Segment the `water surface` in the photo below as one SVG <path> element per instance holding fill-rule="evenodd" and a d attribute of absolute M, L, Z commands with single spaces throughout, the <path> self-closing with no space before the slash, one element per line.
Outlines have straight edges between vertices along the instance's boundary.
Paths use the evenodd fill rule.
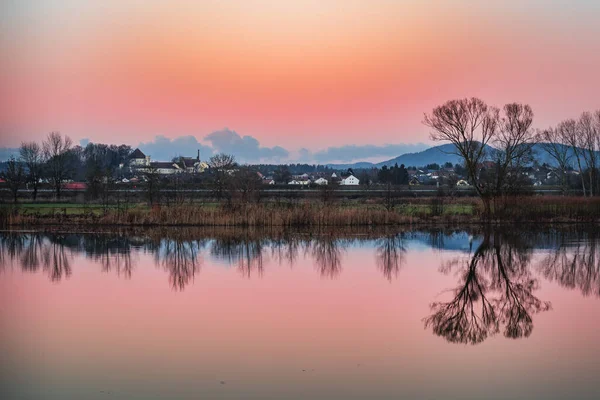
<path fill-rule="evenodd" d="M 591 228 L 573 227 L 516 233 L 490 230 L 450 231 L 261 233 L 244 231 L 218 231 L 172 230 L 76 234 L 11 232 L 0 233 L 0 397 L 4 399 L 384 399 L 410 398 L 497 399 L 599 398 L 600 361 L 600 236 Z"/>

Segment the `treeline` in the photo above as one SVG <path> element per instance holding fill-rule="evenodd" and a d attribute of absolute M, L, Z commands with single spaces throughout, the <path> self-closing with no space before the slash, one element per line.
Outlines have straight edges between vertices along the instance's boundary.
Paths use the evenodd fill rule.
<path fill-rule="evenodd" d="M 528 104 L 513 103 L 507 104 L 501 109 L 487 104 L 482 100 L 477 98 L 449 100 L 429 113 L 425 114 L 423 123 L 432 129 L 431 140 L 453 143 L 456 154 L 462 158 L 468 179 L 485 205 L 487 216 L 504 206 L 506 197 L 518 193 L 522 193 L 522 188 L 530 183 L 525 174 L 526 168 L 534 162 L 533 147 L 538 142 L 557 161 L 562 178 L 563 186 L 566 192 L 566 174 L 571 162 L 571 154 L 575 157 L 577 171 L 581 178 L 583 193 L 591 196 L 597 192 L 598 182 L 598 172 L 597 157 L 600 146 L 600 110 L 593 113 L 584 112 L 578 120 L 571 119 L 561 122 L 557 127 L 537 132 L 532 128 L 534 113 Z"/>
<path fill-rule="evenodd" d="M 121 164 L 125 163 L 132 150 L 128 145 L 113 145 L 89 143 L 84 147 L 74 144 L 68 136 L 63 136 L 58 132 L 51 132 L 41 144 L 37 142 L 22 142 L 19 151 L 19 158 L 11 157 L 6 164 L 6 168 L 1 175 L 10 190 L 16 202 L 19 189 L 25 184 L 29 185 L 32 190 L 32 199 L 36 199 L 40 185 L 47 182 L 53 189 L 57 198 L 60 198 L 64 182 L 70 180 L 87 181 L 91 191 L 99 191 L 99 186 L 114 178 Z"/>

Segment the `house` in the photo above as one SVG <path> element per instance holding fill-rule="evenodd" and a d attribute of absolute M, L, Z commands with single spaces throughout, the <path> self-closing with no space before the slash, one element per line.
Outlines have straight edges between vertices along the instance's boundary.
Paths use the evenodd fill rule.
<path fill-rule="evenodd" d="M 321 177 L 321 178 L 316 179 L 314 182 L 315 184 L 320 185 L 327 185 L 328 183 L 327 179 Z"/>
<path fill-rule="evenodd" d="M 207 163 L 200 160 L 200 155 L 199 150 L 196 158 L 188 157 L 180 157 L 172 161 L 151 161 L 151 157 L 146 155 L 138 148 L 129 156 L 128 164 L 130 168 L 144 172 L 149 172 L 153 170 L 160 174 L 166 175 L 183 172 L 192 173 L 202 173 L 209 167 Z"/>
<path fill-rule="evenodd" d="M 340 185 L 345 185 L 354 186 L 359 185 L 360 180 L 353 175 L 348 175 L 350 176 L 346 177 L 340 181 Z"/>
<path fill-rule="evenodd" d="M 183 170 L 177 163 L 171 162 L 162 162 L 159 161 L 155 162 L 150 162 L 149 168 L 143 169 L 148 172 L 152 170 L 159 174 L 164 175 L 174 174 L 176 173 L 183 172 Z"/>
<path fill-rule="evenodd" d="M 466 180 L 460 179 L 462 180 L 459 180 L 456 184 L 457 187 L 469 187 L 470 185 Z"/>
<path fill-rule="evenodd" d="M 148 166 L 150 163 L 150 156 L 146 156 L 139 148 L 136 148 L 133 153 L 129 156 L 129 160 L 128 163 L 130 167 L 139 167 Z"/>
<path fill-rule="evenodd" d="M 287 183 L 290 185 L 303 185 L 305 186 L 310 184 L 312 182 L 309 180 L 296 180 L 294 179 Z"/>

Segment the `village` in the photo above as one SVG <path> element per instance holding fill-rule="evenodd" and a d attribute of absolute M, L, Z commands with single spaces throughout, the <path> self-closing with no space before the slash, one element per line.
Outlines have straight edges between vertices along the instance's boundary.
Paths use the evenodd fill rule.
<path fill-rule="evenodd" d="M 400 185 L 468 188 L 472 185 L 468 181 L 464 168 L 460 164 L 454 165 L 447 163 L 440 165 L 435 163 L 422 166 L 399 166 L 365 169 L 357 169 L 316 171 L 293 174 L 288 172 L 285 165 L 280 166 L 277 170 L 267 170 L 258 166 L 247 166 L 254 171 L 263 185 L 288 185 L 302 187 L 333 185 L 346 186 L 355 186 L 391 183 Z M 151 156 L 147 155 L 137 147 L 128 158 L 126 162 L 119 165 L 121 178 L 115 179 L 115 183 L 134 183 L 147 180 L 147 174 L 156 174 L 165 178 L 177 174 L 182 174 L 198 176 L 211 173 L 210 161 L 201 161 L 199 149 L 196 157 L 177 157 L 170 161 L 152 161 Z M 561 185 L 561 174 L 551 165 L 534 163 L 524 169 L 522 173 L 528 185 L 535 187 Z M 397 180 L 386 176 L 387 171 L 391 176 L 394 168 L 405 171 L 405 177 Z M 495 163 L 491 161 L 484 161 L 480 166 L 481 172 L 495 169 Z M 579 178 L 579 172 L 571 168 L 567 172 L 567 181 L 573 181 Z M 223 169 L 230 175 L 234 175 L 240 168 L 236 163 Z M 67 187 L 77 188 L 82 186 L 67 185 Z"/>

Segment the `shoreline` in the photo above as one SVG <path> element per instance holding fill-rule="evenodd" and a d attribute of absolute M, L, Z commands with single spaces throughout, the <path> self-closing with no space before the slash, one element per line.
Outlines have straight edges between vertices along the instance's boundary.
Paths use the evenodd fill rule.
<path fill-rule="evenodd" d="M 125 207 L 113 205 L 83 204 L 64 205 L 57 207 L 45 204 L 6 206 L 0 207 L 0 226 L 13 228 L 65 226 L 72 227 L 202 227 L 303 228 L 335 228 L 360 227 L 365 228 L 423 226 L 496 226 L 538 224 L 592 224 L 600 222 L 600 198 L 530 197 L 514 197 L 494 204 L 492 217 L 485 215 L 483 204 L 480 200 L 455 198 L 431 199 L 424 201 L 400 201 L 388 210 L 382 204 L 363 202 L 343 202 L 327 204 L 315 201 L 279 204 L 270 202 L 260 203 L 235 203 L 159 205 L 149 206 L 139 203 Z"/>

